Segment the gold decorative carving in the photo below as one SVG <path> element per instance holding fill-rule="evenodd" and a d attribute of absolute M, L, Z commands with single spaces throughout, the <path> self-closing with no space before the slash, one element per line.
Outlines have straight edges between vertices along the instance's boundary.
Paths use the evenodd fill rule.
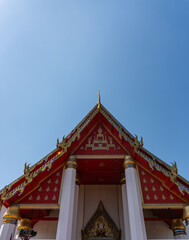
<path fill-rule="evenodd" d="M 53 201 L 56 200 L 56 196 L 54 195 L 52 198 Z"/>
<path fill-rule="evenodd" d="M 176 162 L 174 160 L 174 163 L 171 162 L 172 166 L 171 168 L 170 179 L 171 182 L 175 182 L 178 175 L 178 171 Z"/>
<path fill-rule="evenodd" d="M 150 200 L 150 199 L 149 195 L 146 195 L 146 199 L 149 200 Z"/>
<path fill-rule="evenodd" d="M 45 202 L 46 201 L 48 200 L 48 196 L 47 194 L 44 198 Z"/>
<path fill-rule="evenodd" d="M 142 148 L 143 146 L 143 137 L 141 137 L 141 141 L 139 143 L 138 137 L 135 133 L 134 144 L 134 150 L 136 151 L 139 149 L 137 148 Z"/>
<path fill-rule="evenodd" d="M 156 190 L 156 189 L 153 185 L 152 190 L 154 193 Z"/>
<path fill-rule="evenodd" d="M 36 199 L 38 201 L 41 199 L 40 195 L 38 195 Z"/>
<path fill-rule="evenodd" d="M 103 131 L 100 125 L 97 131 L 99 132 L 94 136 L 94 139 L 91 138 L 93 137 L 89 137 L 88 142 L 85 146 L 85 150 L 88 150 L 86 149 L 91 148 L 92 151 L 97 150 L 110 150 L 108 149 L 113 148 L 115 151 L 116 149 L 115 143 L 114 145 L 113 143 L 113 139 L 111 137 L 107 137 L 109 138 L 109 144 L 107 138 L 106 134 L 107 133 L 103 134 Z"/>
<path fill-rule="evenodd" d="M 154 183 L 154 181 L 151 177 L 150 182 L 153 183 Z"/>
<path fill-rule="evenodd" d="M 1 200 L 3 201 L 7 200 L 6 194 L 7 192 L 7 186 L 5 186 L 2 191 Z"/>
<path fill-rule="evenodd" d="M 174 198 L 171 194 L 170 196 L 170 200 L 173 200 Z"/>
<path fill-rule="evenodd" d="M 99 165 L 99 167 L 104 167 L 105 165 L 102 161 Z"/>
<path fill-rule="evenodd" d="M 174 236 L 182 235 L 186 235 L 186 230 L 185 232 L 186 227 L 184 225 L 182 221 L 182 219 L 172 219 L 171 224 L 172 227 L 171 227 L 173 231 Z"/>
<path fill-rule="evenodd" d="M 31 194 L 29 198 L 30 201 L 33 200 L 33 196 Z"/>
<path fill-rule="evenodd" d="M 57 138 L 57 142 L 56 147 L 59 148 L 60 143 L 59 142 L 59 138 Z"/>
<path fill-rule="evenodd" d="M 143 183 L 147 183 L 147 182 L 145 178 L 143 178 Z"/>
<path fill-rule="evenodd" d="M 158 198 L 156 194 L 155 194 L 153 198 L 155 199 L 153 200 L 158 200 Z"/>
<path fill-rule="evenodd" d="M 21 219 L 21 220 L 17 227 L 18 230 L 24 229 L 25 230 L 31 230 L 31 220 L 26 218 L 25 218 Z"/>
<path fill-rule="evenodd" d="M 161 185 L 160 187 L 160 191 L 163 192 L 164 190 L 164 189 Z"/>
<path fill-rule="evenodd" d="M 95 213 L 89 221 L 86 226 L 82 232 L 82 240 L 105 239 L 109 239 L 120 240 L 121 233 L 120 231 L 115 224 L 106 211 L 101 201 Z"/>
<path fill-rule="evenodd" d="M 30 166 L 29 168 L 30 164 L 27 164 L 27 161 L 24 166 L 24 174 L 26 181 L 27 184 L 31 182 L 33 179 L 33 178 L 30 171 Z"/>
<path fill-rule="evenodd" d="M 49 184 L 52 182 L 50 178 L 48 181 L 48 185 Z"/>
<path fill-rule="evenodd" d="M 162 198 L 161 196 L 162 200 L 166 200 L 166 198 L 164 194 L 162 194 Z"/>

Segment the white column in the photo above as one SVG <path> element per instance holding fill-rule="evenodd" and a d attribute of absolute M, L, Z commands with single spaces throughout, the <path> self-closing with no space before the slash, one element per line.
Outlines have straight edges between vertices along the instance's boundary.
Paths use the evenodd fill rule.
<path fill-rule="evenodd" d="M 19 232 L 17 228 L 15 230 L 14 238 L 15 240 L 20 239 L 19 236 Z M 17 225 L 18 227 L 20 223 L 20 220 L 18 220 Z"/>
<path fill-rule="evenodd" d="M 79 194 L 78 209 L 77 225 L 77 238 L 75 239 L 79 240 L 82 240 L 81 231 L 83 228 L 84 211 L 84 185 L 81 185 L 79 190 Z"/>
<path fill-rule="evenodd" d="M 122 189 L 121 185 L 116 186 L 118 187 L 118 205 L 119 203 L 118 208 L 119 208 L 118 211 L 119 209 L 118 215 L 119 213 L 119 218 L 121 233 L 121 239 L 119 240 L 124 240 L 126 239 L 125 235 L 125 231 L 124 227 L 125 229 L 124 220 L 124 215 L 122 196 Z"/>
<path fill-rule="evenodd" d="M 0 211 L 0 227 L 2 225 L 3 221 L 3 216 L 5 213 L 7 209 L 3 204 Z"/>
<path fill-rule="evenodd" d="M 141 199 L 138 182 L 136 169 L 136 165 L 134 161 L 131 156 L 126 156 L 125 159 L 124 164 L 126 180 L 126 188 L 128 204 L 129 214 L 130 230 L 130 234 L 131 236 L 130 240 L 147 240 L 145 225 L 144 220 L 142 205 Z"/>
<path fill-rule="evenodd" d="M 129 240 L 131 239 L 130 230 L 129 213 L 128 206 L 127 195 L 127 191 L 125 181 L 125 173 L 123 177 L 122 175 L 121 184 L 122 196 L 123 210 L 124 224 L 125 240 Z"/>
<path fill-rule="evenodd" d="M 73 221 L 72 236 L 72 240 L 76 240 L 77 234 L 76 235 L 77 227 L 77 221 L 78 211 L 78 207 L 79 191 L 79 187 L 80 183 L 79 176 L 77 173 L 76 178 L 75 184 L 76 182 L 75 189 L 74 205 Z"/>
<path fill-rule="evenodd" d="M 3 217 L 3 224 L 1 225 L 0 232 L 0 240 L 14 240 L 14 238 L 17 222 L 19 218 L 19 208 L 14 206 L 9 206 L 11 207 L 8 207 L 6 212 L 5 213 Z"/>
<path fill-rule="evenodd" d="M 61 199 L 59 215 L 58 224 L 57 229 L 56 240 L 71 240 L 72 230 L 73 220 L 74 204 L 75 186 L 76 172 L 77 164 L 76 160 L 74 156 L 71 156 L 67 162 L 65 168 L 64 178 L 62 194 Z"/>
<path fill-rule="evenodd" d="M 185 220 L 186 232 L 186 236 L 187 234 L 186 239 L 189 239 L 189 205 L 188 205 L 184 207 L 183 212 L 183 219 Z"/>

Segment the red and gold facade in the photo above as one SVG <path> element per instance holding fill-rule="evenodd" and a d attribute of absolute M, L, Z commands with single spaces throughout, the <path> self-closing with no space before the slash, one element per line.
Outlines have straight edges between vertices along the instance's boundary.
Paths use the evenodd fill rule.
<path fill-rule="evenodd" d="M 67 137 L 63 137 L 62 141 L 57 140 L 56 148 L 44 158 L 31 167 L 25 164 L 25 168 L 24 175 L 0 191 L 1 202 L 7 209 L 2 218 L 4 224 L 16 224 L 18 220 L 20 221 L 18 229 L 31 228 L 35 228 L 39 222 L 46 222 L 50 221 L 57 224 L 57 231 L 59 231 L 53 239 L 61 239 L 61 228 L 65 226 L 68 222 L 73 227 L 70 232 L 68 231 L 62 239 L 67 240 L 78 240 L 82 239 L 82 230 L 85 234 L 84 239 L 91 239 L 86 234 L 85 229 L 90 229 L 90 235 L 92 232 L 90 221 L 81 224 L 79 223 L 82 208 L 82 194 L 86 191 L 90 192 L 90 188 L 96 191 L 101 188 L 115 188 L 117 192 L 121 191 L 121 202 L 130 206 L 123 206 L 121 212 L 128 211 L 128 214 L 123 214 L 119 229 L 115 227 L 115 223 L 107 213 L 107 219 L 103 214 L 98 216 L 98 220 L 96 224 L 96 231 L 102 239 L 108 236 L 110 239 L 114 237 L 111 228 L 116 232 L 116 239 L 136 240 L 137 236 L 133 235 L 134 228 L 131 226 L 126 230 L 128 225 L 132 225 L 136 222 L 143 237 L 139 240 L 148 238 L 145 227 L 146 222 L 164 222 L 169 230 L 175 235 L 185 235 L 187 226 L 189 222 L 189 185 L 187 181 L 178 175 L 176 162 L 172 167 L 165 163 L 149 152 L 143 146 L 143 139 L 140 140 L 129 133 L 99 102 L 84 119 Z M 129 209 L 136 208 L 131 204 L 134 204 L 130 196 L 137 196 L 138 201 L 135 204 L 140 205 L 137 211 L 138 216 L 136 220 Z M 66 219 L 63 226 L 58 223 L 60 217 Z M 106 228 L 110 235 L 105 235 L 103 228 Z M 105 210 L 107 205 L 99 198 Z M 13 214 L 8 213 L 13 210 L 17 209 L 17 213 Z M 70 208 L 73 212 L 71 219 L 69 215 Z M 63 205 L 67 205 L 68 209 L 63 207 Z M 130 224 L 123 224 L 128 221 Z M 132 185 L 134 180 L 136 184 Z M 75 231 L 75 235 L 71 234 Z M 127 236 L 126 232 L 130 232 Z M 78 236 L 80 230 L 80 236 Z"/>

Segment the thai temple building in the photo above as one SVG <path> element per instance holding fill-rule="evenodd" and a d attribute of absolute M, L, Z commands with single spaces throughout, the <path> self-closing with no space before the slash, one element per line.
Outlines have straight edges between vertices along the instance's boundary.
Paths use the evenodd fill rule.
<path fill-rule="evenodd" d="M 1 224 L 0 233 L 0 240 L 8 240 L 21 239 L 19 235 L 21 230 L 28 232 L 31 228 L 38 233 L 31 239 L 56 240 L 126 240 L 169 239 L 189 239 L 189 182 L 178 174 L 177 166 L 174 161 L 171 166 L 161 160 L 143 147 L 143 139 L 133 135 L 124 128 L 107 110 L 101 103 L 99 95 L 98 103 L 68 136 L 64 137 L 60 142 L 57 138 L 56 148 L 33 166 L 25 163 L 24 174 L 16 180 L 3 188 L 0 192 L 1 203 L 0 220 Z"/>

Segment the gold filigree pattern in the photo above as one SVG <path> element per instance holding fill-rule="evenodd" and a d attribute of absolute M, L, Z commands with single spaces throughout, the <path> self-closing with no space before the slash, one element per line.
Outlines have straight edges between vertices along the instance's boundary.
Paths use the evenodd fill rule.
<path fill-rule="evenodd" d="M 114 148 L 112 149 L 116 150 L 116 147 L 114 143 L 113 144 L 113 139 L 110 137 L 109 137 L 107 138 L 106 133 L 104 134 L 102 129 L 100 125 L 97 131 L 99 132 L 96 135 L 95 133 L 94 139 L 91 137 L 89 137 L 88 142 L 85 146 L 84 150 L 85 149 L 86 151 L 89 147 L 92 151 L 97 150 L 109 150 L 110 148 Z M 109 138 L 109 142 L 108 139 Z"/>
<path fill-rule="evenodd" d="M 120 231 L 110 217 L 106 211 L 101 201 L 95 213 L 87 224 L 84 230 L 83 232 L 82 230 L 82 240 L 103 239 L 109 239 L 120 240 Z"/>

